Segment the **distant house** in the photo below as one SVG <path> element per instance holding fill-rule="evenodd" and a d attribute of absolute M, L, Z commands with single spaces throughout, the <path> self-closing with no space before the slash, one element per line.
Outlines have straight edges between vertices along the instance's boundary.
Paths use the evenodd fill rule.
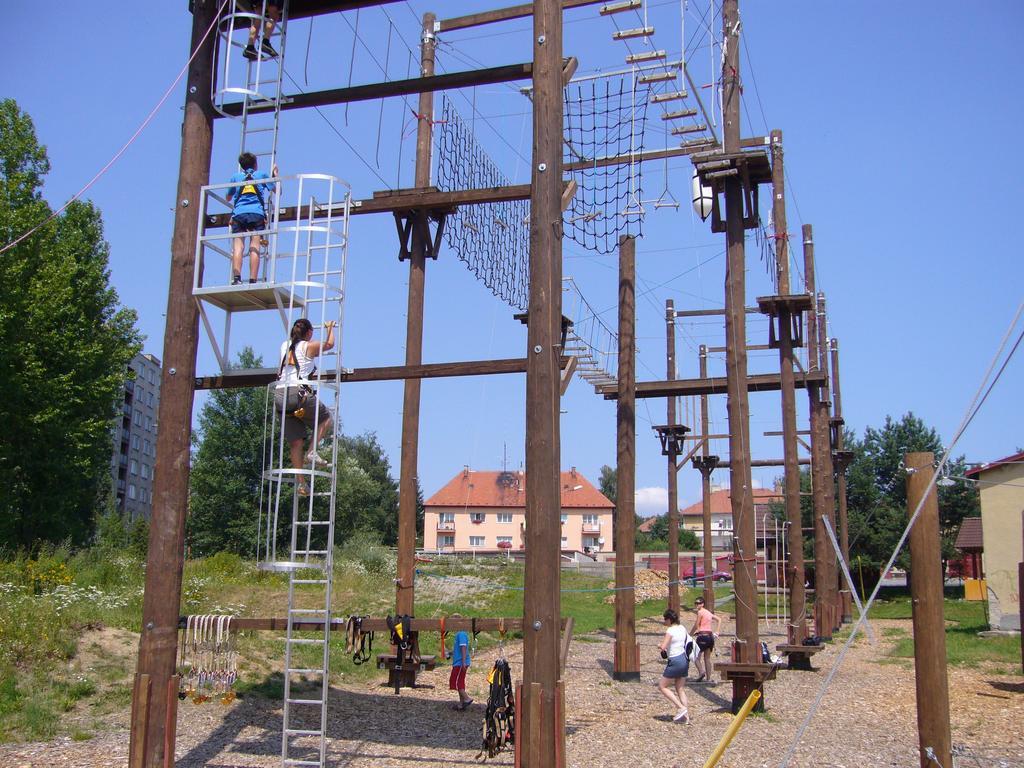
<path fill-rule="evenodd" d="M 511 471 L 474 471 L 466 468 L 426 501 L 424 515 L 424 549 L 430 551 L 455 552 L 487 552 L 518 551 L 524 549 L 526 477 L 524 473 Z M 560 474 L 561 488 L 561 551 L 600 552 L 613 550 L 612 512 L 614 504 L 575 469 Z"/>
<path fill-rule="evenodd" d="M 712 543 L 712 550 L 732 550 L 733 523 L 730 490 L 726 488 L 719 488 L 712 491 L 710 496 Z M 771 507 L 773 503 L 781 503 L 784 497 L 780 491 L 768 489 L 753 489 L 755 521 L 759 539 L 766 527 L 770 532 L 773 526 Z M 683 524 L 686 529 L 693 531 L 703 543 L 703 501 L 698 501 L 681 511 Z"/>
<path fill-rule="evenodd" d="M 969 470 L 966 475 L 978 482 L 980 494 L 983 546 L 982 559 L 987 586 L 990 624 L 993 629 L 1016 630 L 1021 629 L 1019 565 L 1024 559 L 1024 451 Z"/>

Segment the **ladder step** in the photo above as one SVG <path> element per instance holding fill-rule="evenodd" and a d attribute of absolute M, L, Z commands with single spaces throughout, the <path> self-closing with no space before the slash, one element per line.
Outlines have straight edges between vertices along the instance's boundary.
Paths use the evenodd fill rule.
<path fill-rule="evenodd" d="M 286 670 L 287 674 L 314 674 L 325 675 L 327 674 L 324 670 L 320 669 L 310 668 L 290 668 Z"/>
<path fill-rule="evenodd" d="M 296 645 L 322 645 L 325 641 L 319 638 L 286 638 L 286 643 Z"/>
<path fill-rule="evenodd" d="M 325 609 L 309 609 L 293 608 L 288 610 L 290 614 L 302 614 L 306 615 L 313 614 L 325 614 L 329 612 Z"/>
<path fill-rule="evenodd" d="M 674 100 L 679 100 L 688 98 L 688 93 L 685 89 L 681 91 L 667 92 L 668 93 L 657 94 L 651 97 L 651 103 L 661 103 Z"/>
<path fill-rule="evenodd" d="M 296 521 L 295 524 L 297 526 L 309 526 L 330 525 L 332 521 L 317 521 Z"/>
<path fill-rule="evenodd" d="M 318 730 L 289 729 L 285 729 L 285 733 L 288 735 L 309 736 L 319 736 L 322 732 Z"/>
<path fill-rule="evenodd" d="M 293 579 L 292 582 L 294 584 L 326 584 L 328 580 L 322 579 Z"/>
<path fill-rule="evenodd" d="M 308 705 L 322 705 L 323 701 L 320 699 L 286 699 L 287 703 L 291 704 Z"/>
<path fill-rule="evenodd" d="M 642 76 L 638 79 L 640 83 L 647 83 L 667 81 L 676 79 L 676 73 L 672 71 L 665 72 L 660 72 Z"/>
<path fill-rule="evenodd" d="M 662 119 L 667 121 L 681 118 L 690 117 L 697 115 L 697 109 L 690 108 L 692 109 L 687 109 L 670 112 L 666 112 L 662 114 Z"/>
<path fill-rule="evenodd" d="M 692 139 L 681 143 L 681 147 L 688 148 L 694 148 L 704 146 L 706 146 L 710 149 L 716 146 L 715 141 L 710 138 L 700 138 L 696 139 Z"/>
<path fill-rule="evenodd" d="M 601 7 L 599 11 L 600 15 L 609 15 L 628 11 L 640 8 L 642 5 L 642 0 L 625 0 L 622 2 L 610 3 Z"/>
<path fill-rule="evenodd" d="M 696 124 L 698 125 L 685 126 L 671 130 L 672 135 L 681 135 L 705 131 L 708 127 L 704 124 Z"/>
<path fill-rule="evenodd" d="M 667 58 L 667 54 L 665 50 L 656 50 L 654 51 L 647 51 L 629 55 L 625 58 L 626 63 L 639 63 L 651 61 L 660 60 Z"/>
<path fill-rule="evenodd" d="M 285 765 L 308 766 L 322 766 L 319 761 L 304 760 L 289 758 L 284 758 L 281 762 Z"/>
<path fill-rule="evenodd" d="M 653 34 L 656 29 L 652 26 L 643 27 L 616 31 L 612 36 L 613 40 L 623 40 L 649 36 Z"/>

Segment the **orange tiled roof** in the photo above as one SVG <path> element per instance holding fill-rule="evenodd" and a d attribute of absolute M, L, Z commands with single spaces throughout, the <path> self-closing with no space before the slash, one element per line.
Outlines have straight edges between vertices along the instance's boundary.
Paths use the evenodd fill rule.
<path fill-rule="evenodd" d="M 425 507 L 486 507 L 525 508 L 525 474 L 520 472 L 480 471 L 462 471 L 425 502 Z M 571 472 L 561 472 L 561 508 L 587 508 L 612 509 L 615 505 L 580 473 Z"/>
<path fill-rule="evenodd" d="M 710 497 L 712 514 L 728 514 L 732 513 L 730 494 L 729 489 L 720 489 L 712 492 Z M 784 497 L 773 489 L 753 489 L 754 503 L 768 503 L 774 501 L 782 501 Z M 681 511 L 681 515 L 700 516 L 703 512 L 702 501 L 698 501 Z"/>

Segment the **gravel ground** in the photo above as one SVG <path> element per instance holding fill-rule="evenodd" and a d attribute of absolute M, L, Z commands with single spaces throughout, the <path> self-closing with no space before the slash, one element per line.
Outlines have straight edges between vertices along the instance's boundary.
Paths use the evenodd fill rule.
<path fill-rule="evenodd" d="M 620 683 L 610 680 L 612 636 L 600 633 L 573 641 L 567 672 L 567 757 L 571 767 L 701 766 L 730 722 L 728 683 L 687 685 L 693 722 L 689 727 L 670 722 L 670 708 L 654 687 L 662 667 L 656 648 L 662 630 L 649 620 L 637 627 L 642 647 L 642 682 Z M 469 690 L 477 701 L 468 712 L 452 712 L 446 666 L 420 678 L 428 686 L 396 696 L 378 683 L 339 684 L 332 688 L 329 728 L 329 765 L 355 768 L 413 765 L 475 765 L 483 711 L 484 676 L 497 651 L 480 652 L 470 675 Z M 790 764 L 798 767 L 918 766 L 913 669 L 903 662 L 877 663 L 890 641 L 882 637 L 877 647 L 860 640 L 851 650 Z M 952 669 L 949 676 L 954 749 L 961 754 L 956 764 L 981 768 L 1024 766 L 1024 677 L 989 674 L 983 670 Z M 178 715 L 177 766 L 193 767 L 279 766 L 280 708 L 274 703 L 253 696 L 229 706 L 183 702 Z M 818 672 L 785 672 L 766 686 L 767 714 L 748 719 L 720 764 L 727 767 L 776 766 L 788 749 L 840 646 L 832 645 L 815 657 Z M 127 759 L 127 712 L 111 718 L 109 731 L 90 740 L 0 746 L 0 766 L 16 768 L 125 766 Z M 512 643 L 505 648 L 514 673 L 520 672 L 521 647 Z M 876 631 L 894 625 L 908 631 L 910 622 L 875 622 Z M 509 752 L 491 761 L 502 766 L 513 764 Z"/>

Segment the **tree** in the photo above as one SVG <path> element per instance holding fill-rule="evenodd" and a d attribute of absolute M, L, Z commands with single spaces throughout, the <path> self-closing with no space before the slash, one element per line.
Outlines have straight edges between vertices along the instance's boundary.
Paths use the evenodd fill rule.
<path fill-rule="evenodd" d="M 213 390 L 199 413 L 199 429 L 192 437 L 193 447 L 187 537 L 193 556 L 207 556 L 223 551 L 252 556 L 256 549 L 264 453 L 264 434 L 268 397 L 266 388 Z M 262 361 L 249 346 L 240 351 L 236 368 L 247 369 L 262 367 Z"/>
<path fill-rule="evenodd" d="M 603 465 L 600 470 L 599 484 L 599 488 L 602 494 L 608 498 L 615 505 L 617 498 L 617 470 L 607 465 Z"/>
<path fill-rule="evenodd" d="M 338 459 L 336 522 L 336 541 L 340 543 L 356 532 L 376 532 L 385 545 L 394 545 L 398 540 L 398 483 L 390 476 L 390 463 L 373 432 L 353 437 L 342 436 L 339 444 Z"/>
<path fill-rule="evenodd" d="M 45 148 L 38 144 L 32 120 L 11 99 L 0 100 L 0 243 L 10 243 L 37 224 L 40 229 L 0 255 L 0 419 L 5 435 L 0 444 L 0 546 L 34 548 L 45 541 L 83 543 L 90 538 L 111 486 L 112 424 L 131 358 L 142 348 L 134 311 L 119 306 L 118 296 L 109 283 L 109 245 L 104 241 L 101 214 L 91 203 L 75 202 L 49 222 L 51 211 L 40 191 L 50 167 Z"/>
<path fill-rule="evenodd" d="M 701 550 L 701 545 L 699 539 L 693 532 L 680 524 L 678 527 L 678 539 L 679 545 L 685 550 L 690 551 Z M 656 540 L 665 542 L 667 549 L 668 535 L 668 514 L 655 517 L 649 531 L 649 535 Z"/>

